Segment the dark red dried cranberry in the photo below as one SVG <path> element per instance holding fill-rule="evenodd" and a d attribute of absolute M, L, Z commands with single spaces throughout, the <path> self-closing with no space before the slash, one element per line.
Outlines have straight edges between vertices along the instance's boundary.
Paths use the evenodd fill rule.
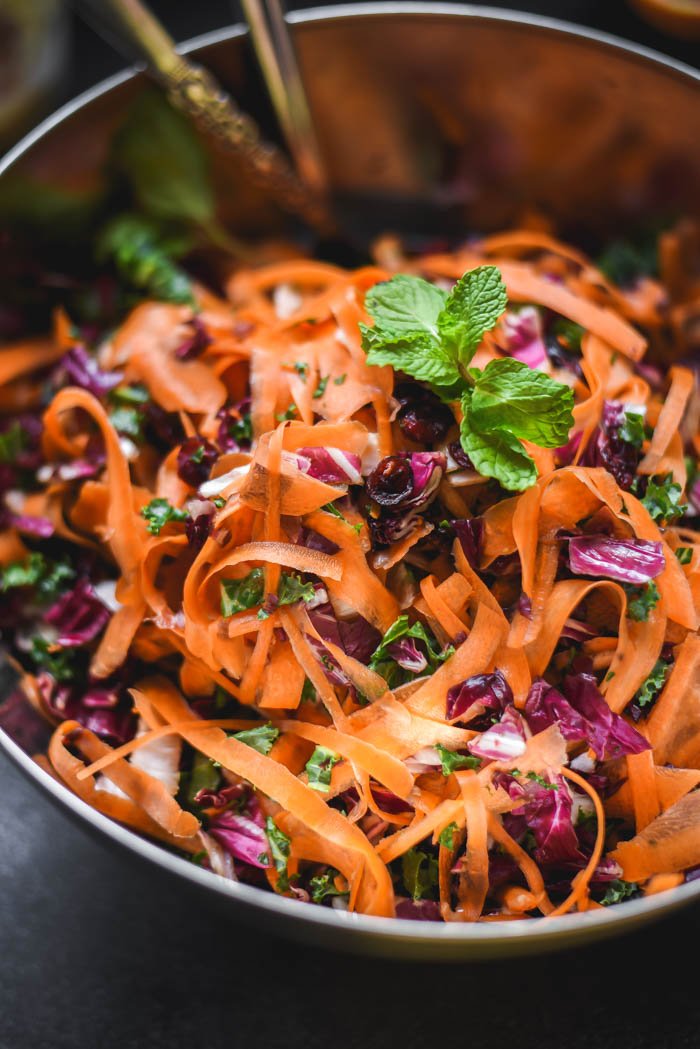
<path fill-rule="evenodd" d="M 187 336 L 179 346 L 174 351 L 176 356 L 180 359 L 187 360 L 198 356 L 211 344 L 212 340 L 200 318 L 195 315 L 188 324 L 189 331 Z"/>
<path fill-rule="evenodd" d="M 455 441 L 450 443 L 448 450 L 451 457 L 457 465 L 464 469 L 474 470 L 474 467 L 470 459 L 462 447 L 459 441 Z"/>
<path fill-rule="evenodd" d="M 214 445 L 202 437 L 194 436 L 184 441 L 178 450 L 177 461 L 177 469 L 178 475 L 182 480 L 193 488 L 197 488 L 207 480 L 219 454 Z"/>
<path fill-rule="evenodd" d="M 413 473 L 409 459 L 396 454 L 384 458 L 369 476 L 366 485 L 367 495 L 381 506 L 396 506 L 412 495 L 413 491 Z"/>
<path fill-rule="evenodd" d="M 423 444 L 433 444 L 444 440 L 454 423 L 454 418 L 450 409 L 435 397 L 435 401 L 420 401 L 416 404 L 408 404 L 400 409 L 397 416 L 398 423 L 402 431 L 410 440 Z"/>

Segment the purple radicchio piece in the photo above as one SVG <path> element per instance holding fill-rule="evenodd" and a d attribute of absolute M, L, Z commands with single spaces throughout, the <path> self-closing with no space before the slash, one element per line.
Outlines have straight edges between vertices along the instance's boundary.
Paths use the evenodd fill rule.
<path fill-rule="evenodd" d="M 63 647 L 74 647 L 84 645 L 95 639 L 105 627 L 112 614 L 96 594 L 89 580 L 83 576 L 72 589 L 62 594 L 54 604 L 44 613 L 44 619 L 58 631 L 57 644 Z"/>
<path fill-rule="evenodd" d="M 297 451 L 296 458 L 299 469 L 310 476 L 328 484 L 351 484 L 356 485 L 362 483 L 361 466 L 361 460 L 358 455 L 330 447 L 303 447 Z"/>
<path fill-rule="evenodd" d="M 483 543 L 484 527 L 483 519 L 477 518 L 453 520 L 451 523 L 466 558 L 471 567 L 476 571 L 479 567 Z"/>
<path fill-rule="evenodd" d="M 58 685 L 50 674 L 43 672 L 36 677 L 39 692 L 49 712 L 61 720 L 74 720 L 103 739 L 113 744 L 122 744 L 131 740 L 135 734 L 136 720 L 129 705 L 125 702 L 117 689 L 105 687 L 100 683 L 90 683 L 83 693 L 71 686 Z"/>
<path fill-rule="evenodd" d="M 397 897 L 396 902 L 396 917 L 406 920 L 429 921 L 441 921 L 441 912 L 439 902 L 425 899 L 419 899 L 415 900 L 408 897 Z"/>
<path fill-rule="evenodd" d="M 259 815 L 246 815 L 229 811 L 224 811 L 215 816 L 210 823 L 208 833 L 235 858 L 254 867 L 265 868 L 269 865 L 269 846 L 262 819 Z"/>
<path fill-rule="evenodd" d="M 460 719 L 467 720 L 465 716 L 477 705 L 473 715 L 482 713 L 485 708 L 501 713 L 513 702 L 513 693 L 500 669 L 490 673 L 474 675 L 449 689 L 446 700 L 446 716 L 448 720 Z"/>
<path fill-rule="evenodd" d="M 540 311 L 535 306 L 526 306 L 518 311 L 508 310 L 503 316 L 501 321 L 503 334 L 505 338 L 505 353 L 534 369 L 539 368 L 547 359 Z"/>
<path fill-rule="evenodd" d="M 100 398 L 105 396 L 123 380 L 123 373 L 106 371 L 101 368 L 97 360 L 87 352 L 83 345 L 78 344 L 71 348 L 61 359 L 61 365 L 67 374 L 71 384 L 78 386 L 88 391 L 96 397 Z"/>
<path fill-rule="evenodd" d="M 177 454 L 177 472 L 180 479 L 193 488 L 197 488 L 208 479 L 212 468 L 218 457 L 218 452 L 214 445 L 204 438 L 196 435 L 186 439 L 181 445 Z"/>
<path fill-rule="evenodd" d="M 489 760 L 505 760 L 516 759 L 525 752 L 527 736 L 526 725 L 520 713 L 513 707 L 507 707 L 499 722 L 468 743 L 467 748 L 474 756 Z"/>
<path fill-rule="evenodd" d="M 611 401 L 605 401 L 603 408 L 600 425 L 589 440 L 581 465 L 606 468 L 613 476 L 621 488 L 629 490 L 634 480 L 640 457 L 640 449 L 637 445 L 622 438 L 621 433 L 628 408 L 622 403 Z"/>
<path fill-rule="evenodd" d="M 638 539 L 618 539 L 602 535 L 600 536 L 582 536 L 569 539 L 569 565 L 574 574 L 606 578 L 635 585 L 644 585 L 663 571 L 665 563 L 662 542 Z"/>
<path fill-rule="evenodd" d="M 187 360 L 199 356 L 211 344 L 212 339 L 199 316 L 194 315 L 188 323 L 188 334 L 174 352 L 176 357 L 182 360 Z"/>

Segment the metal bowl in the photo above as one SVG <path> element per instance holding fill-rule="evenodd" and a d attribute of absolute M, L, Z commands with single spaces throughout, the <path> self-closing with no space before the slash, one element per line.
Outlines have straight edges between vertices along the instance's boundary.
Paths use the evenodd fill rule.
<path fill-rule="evenodd" d="M 654 212 L 698 214 L 700 197 L 700 73 L 640 47 L 558 22 L 484 8 L 425 3 L 378 3 L 313 10 L 290 15 L 312 107 L 335 189 L 344 195 L 365 195 L 386 203 L 387 224 L 395 225 L 395 202 L 411 203 L 400 212 L 403 225 L 426 233 L 434 220 L 454 234 L 503 226 L 534 210 L 554 217 L 560 229 L 590 237 L 611 233 Z M 141 838 L 97 813 L 41 770 L 6 703 L 0 705 L 0 746 L 33 783 L 96 836 L 183 880 L 234 917 L 321 944 L 367 953 L 440 959 L 482 958 L 556 949 L 620 933 L 700 897 L 700 880 L 658 896 L 626 902 L 609 910 L 526 922 L 468 925 L 449 925 L 374 918 L 309 906 L 219 878 Z M 96 176 L 108 150 L 111 132 L 145 79 L 128 70 L 91 89 L 38 126 L 0 162 L 0 169 L 59 186 L 84 185 Z M 191 41 L 182 48 L 200 58 L 264 124 L 271 124 L 242 27 L 236 26 Z M 270 234 L 283 221 L 222 158 L 213 157 L 222 213 L 237 228 Z"/>

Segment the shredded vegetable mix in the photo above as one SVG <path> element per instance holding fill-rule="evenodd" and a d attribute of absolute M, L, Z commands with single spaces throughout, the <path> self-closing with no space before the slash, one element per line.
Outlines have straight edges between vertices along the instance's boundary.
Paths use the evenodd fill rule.
<path fill-rule="evenodd" d="M 409 253 L 389 237 L 377 244 L 374 264 L 351 272 L 281 250 L 277 261 L 239 266 L 205 288 L 132 220 L 103 242 L 137 289 L 110 325 L 61 308 L 52 332 L 0 346 L 0 550 L 3 641 L 52 737 L 38 761 L 89 805 L 212 871 L 297 902 L 379 916 L 455 922 L 547 919 L 674 887 L 700 870 L 700 390 L 697 336 L 700 282 L 677 276 L 687 228 L 663 233 L 660 270 L 610 280 L 610 269 L 540 231 L 512 230 L 442 254 Z M 153 265 L 133 271 L 136 232 Z"/>

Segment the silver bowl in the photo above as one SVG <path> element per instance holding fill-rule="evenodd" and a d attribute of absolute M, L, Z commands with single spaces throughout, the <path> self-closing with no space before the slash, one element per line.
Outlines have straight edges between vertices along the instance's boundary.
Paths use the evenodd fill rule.
<path fill-rule="evenodd" d="M 435 3 L 376 3 L 296 12 L 290 16 L 312 107 L 336 192 L 351 198 L 371 196 L 386 212 L 387 224 L 427 233 L 435 222 L 453 235 L 508 225 L 530 208 L 554 217 L 560 229 L 588 236 L 611 234 L 651 213 L 699 214 L 700 203 L 700 73 L 663 56 L 610 37 L 557 22 L 499 10 Z M 503 924 L 448 925 L 376 918 L 305 905 L 217 877 L 120 827 L 81 801 L 34 764 L 15 709 L 0 704 L 0 747 L 39 789 L 96 836 L 192 886 L 232 917 L 326 946 L 380 955 L 444 960 L 504 956 L 558 949 L 622 933 L 700 897 L 700 880 L 664 894 L 581 915 Z M 112 77 L 64 107 L 29 134 L 0 163 L 0 176 L 9 171 L 57 186 L 82 185 L 98 172 L 107 154 L 111 133 L 145 79 L 131 69 Z M 236 26 L 192 40 L 182 47 L 212 69 L 246 107 L 267 122 L 244 28 Z M 238 229 L 268 234 L 280 228 L 282 220 L 222 157 L 212 157 L 222 216 Z"/>

